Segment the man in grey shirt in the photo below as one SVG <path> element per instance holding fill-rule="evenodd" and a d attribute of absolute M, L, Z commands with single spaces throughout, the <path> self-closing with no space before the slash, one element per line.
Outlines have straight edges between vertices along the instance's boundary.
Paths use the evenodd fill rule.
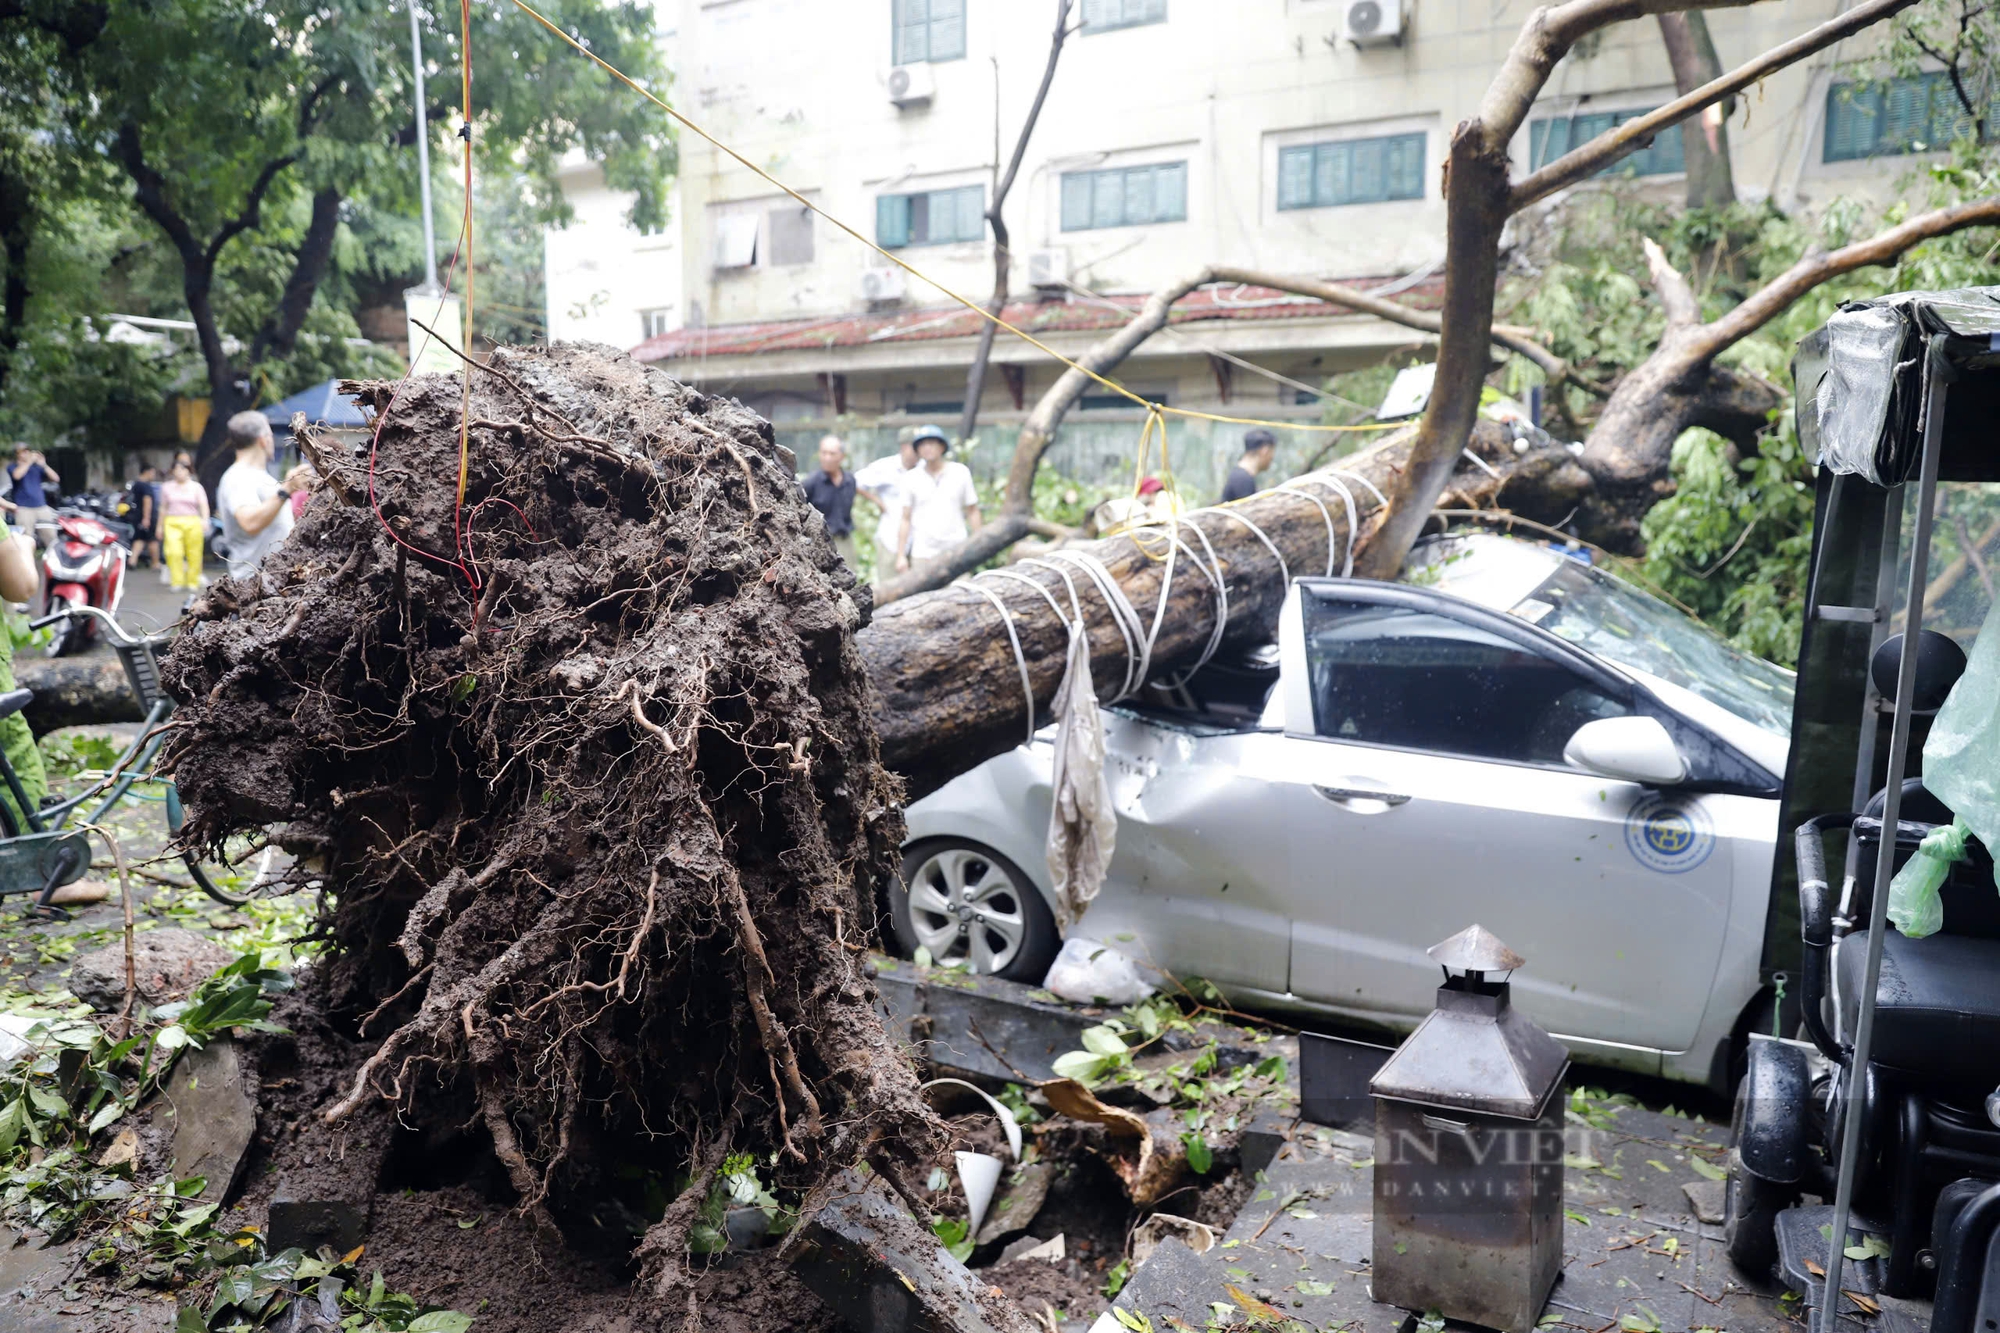
<path fill-rule="evenodd" d="M 229 418 L 226 437 L 235 454 L 235 462 L 224 474 L 218 486 L 216 507 L 228 549 L 228 566 L 231 577 L 246 577 L 256 572 L 266 554 L 284 541 L 294 526 L 289 503 L 299 469 L 295 468 L 282 483 L 271 477 L 267 468 L 276 451 L 270 424 L 261 413 L 246 410 Z"/>

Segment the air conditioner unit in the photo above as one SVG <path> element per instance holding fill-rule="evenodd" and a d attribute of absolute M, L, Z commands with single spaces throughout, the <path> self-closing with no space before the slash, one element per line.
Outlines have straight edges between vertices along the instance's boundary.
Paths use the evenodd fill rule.
<path fill-rule="evenodd" d="M 1362 47 L 1393 44 L 1401 45 L 1406 24 L 1406 16 L 1403 0 L 1348 0 L 1344 13 L 1343 34 L 1355 47 Z"/>
<path fill-rule="evenodd" d="M 889 99 L 900 108 L 930 103 L 935 94 L 935 83 L 932 68 L 927 63 L 892 67 L 888 77 Z"/>
<path fill-rule="evenodd" d="M 903 301 L 906 293 L 906 274 L 902 269 L 890 266 L 865 268 L 861 276 L 861 293 L 865 301 L 871 304 L 883 304 Z"/>
<path fill-rule="evenodd" d="M 1040 289 L 1062 289 L 1068 286 L 1070 275 L 1069 251 L 1065 248 L 1058 247 L 1031 251 L 1028 255 L 1028 280 L 1031 286 Z"/>

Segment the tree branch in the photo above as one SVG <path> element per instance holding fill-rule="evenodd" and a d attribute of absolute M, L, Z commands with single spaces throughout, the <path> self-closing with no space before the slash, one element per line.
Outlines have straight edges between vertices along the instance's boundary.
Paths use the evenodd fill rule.
<path fill-rule="evenodd" d="M 1048 57 L 1038 89 L 1027 113 L 1005 172 L 996 178 L 992 200 L 984 215 L 993 232 L 995 279 L 987 310 L 996 319 L 1003 314 L 1008 298 L 1011 263 L 1011 238 L 1004 219 L 1004 204 L 1018 174 L 1056 72 L 1060 54 L 1069 32 L 1067 25 L 1072 0 L 1057 0 L 1057 13 Z M 959 436 L 968 441 L 975 432 L 997 326 L 991 320 L 983 321 L 974 355 L 969 366 Z M 997 159 L 998 139 L 997 68 L 996 64 L 995 150 Z"/>
<path fill-rule="evenodd" d="M 1215 280 L 1257 285 L 1307 296 L 1375 316 L 1406 327 L 1433 334 L 1440 333 L 1443 321 L 1439 312 L 1419 310 L 1338 284 L 1220 265 L 1212 270 Z M 1573 382 L 1602 399 L 1609 391 L 1576 373 L 1568 362 L 1534 340 L 1531 330 L 1511 325 L 1493 325 L 1490 335 L 1493 342 L 1530 360 L 1544 371 L 1551 383 L 1563 380 Z"/>
<path fill-rule="evenodd" d="M 1508 211 L 1517 212 L 1563 188 L 1591 176 L 1631 152 L 1651 142 L 1656 135 L 1744 89 L 1772 73 L 1910 6 L 1917 0 L 1871 0 L 1797 38 L 1773 48 L 1727 74 L 1643 116 L 1631 119 L 1537 170 L 1512 188 Z M 1700 6 L 1665 4 L 1660 9 L 1675 10 Z M 1751 3 L 1755 0 L 1729 0 L 1733 3 Z"/>
<path fill-rule="evenodd" d="M 1667 316 L 1668 335 L 1692 328 L 1700 323 L 1699 303 L 1688 281 L 1668 260 L 1663 250 L 1649 237 L 1642 237 L 1642 247 L 1648 264 L 1651 282 L 1659 296 Z"/>
<path fill-rule="evenodd" d="M 1829 253 L 1807 256 L 1725 315 L 1697 330 L 1685 349 L 1688 356 L 1708 360 L 1778 316 L 1806 292 L 1831 279 L 1863 267 L 1890 264 L 1919 243 L 1972 227 L 2000 225 L 2000 195 L 1962 203 L 1924 214 L 1870 238 Z"/>
<path fill-rule="evenodd" d="M 1748 6 L 1758 0 L 1570 0 L 1566 3 L 1539 8 L 1528 19 L 1482 101 L 1475 123 L 1487 152 L 1505 152 L 1554 68 L 1580 38 L 1613 23 L 1666 12 Z"/>
<path fill-rule="evenodd" d="M 207 264 L 212 267 L 216 263 L 223 248 L 236 236 L 259 225 L 261 220 L 261 204 L 280 172 L 298 160 L 298 155 L 294 153 L 267 163 L 261 170 L 246 198 L 243 210 L 233 219 L 222 226 L 208 246 L 205 257 Z"/>
<path fill-rule="evenodd" d="M 296 346 L 296 338 L 327 269 L 338 230 L 341 193 L 331 186 L 323 187 L 314 194 L 311 219 L 279 303 L 258 334 L 251 351 L 251 363 L 259 362 L 271 355 L 288 356 Z"/>

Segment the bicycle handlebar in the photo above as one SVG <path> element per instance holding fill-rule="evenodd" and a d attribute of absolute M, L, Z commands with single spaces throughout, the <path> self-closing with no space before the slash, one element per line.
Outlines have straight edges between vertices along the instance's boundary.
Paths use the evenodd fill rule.
<path fill-rule="evenodd" d="M 126 631 L 115 618 L 101 608 L 88 605 L 72 605 L 30 622 L 29 628 L 33 630 L 43 628 L 75 614 L 85 614 L 101 621 L 117 646 L 129 647 L 147 644 L 156 646 L 168 642 L 166 638 L 155 636 L 133 636 Z"/>

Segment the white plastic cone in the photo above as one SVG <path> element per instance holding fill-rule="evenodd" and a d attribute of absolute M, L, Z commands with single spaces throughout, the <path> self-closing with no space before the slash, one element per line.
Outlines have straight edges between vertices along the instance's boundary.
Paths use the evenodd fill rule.
<path fill-rule="evenodd" d="M 1000 1159 L 984 1153 L 959 1151 L 954 1154 L 961 1183 L 968 1205 L 968 1236 L 976 1238 L 995 1193 L 1003 1165 Z"/>

